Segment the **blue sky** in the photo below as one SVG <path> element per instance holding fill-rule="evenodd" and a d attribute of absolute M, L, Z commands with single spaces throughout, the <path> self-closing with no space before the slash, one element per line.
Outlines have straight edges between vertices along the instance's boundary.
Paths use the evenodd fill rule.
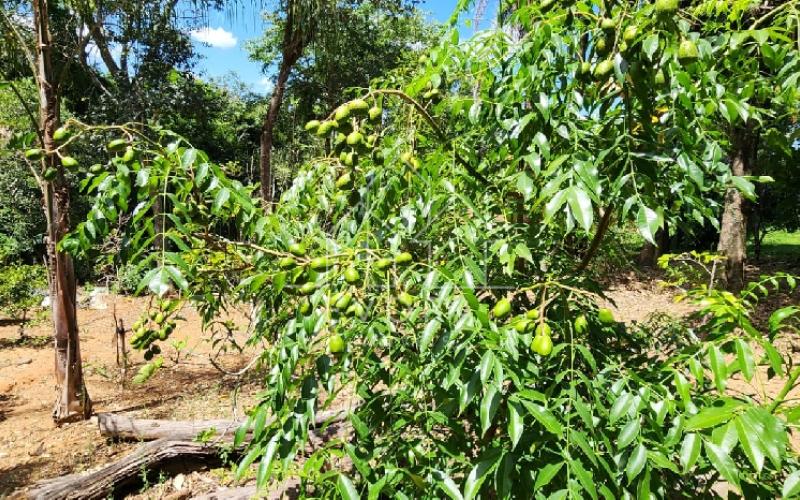
<path fill-rule="evenodd" d="M 240 79 L 255 91 L 261 93 L 268 92 L 271 88 L 269 78 L 262 72 L 261 63 L 250 61 L 244 46 L 247 41 L 258 37 L 262 32 L 264 26 L 259 9 L 251 5 L 244 5 L 237 13 L 211 13 L 206 28 L 193 32 L 192 37 L 195 41 L 195 46 L 201 57 L 197 70 L 206 78 L 223 78 L 233 72 L 239 75 Z M 447 22 L 458 0 L 423 0 L 421 7 L 432 21 Z"/>

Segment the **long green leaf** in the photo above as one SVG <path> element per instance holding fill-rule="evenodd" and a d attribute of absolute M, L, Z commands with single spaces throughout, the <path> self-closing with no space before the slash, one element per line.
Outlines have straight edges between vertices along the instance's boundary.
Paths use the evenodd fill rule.
<path fill-rule="evenodd" d="M 704 446 L 706 451 L 706 455 L 713 466 L 724 479 L 733 485 L 740 490 L 740 484 L 738 474 L 738 469 L 728 453 L 721 447 L 707 440 L 704 440 Z"/>
<path fill-rule="evenodd" d="M 339 474 L 337 480 L 337 488 L 343 500 L 358 500 L 360 497 L 355 487 L 352 482 L 347 476 L 343 474 Z"/>
<path fill-rule="evenodd" d="M 684 438 L 680 452 L 680 462 L 683 468 L 684 475 L 693 467 L 700 455 L 702 442 L 698 434 L 694 433 L 687 433 Z"/>

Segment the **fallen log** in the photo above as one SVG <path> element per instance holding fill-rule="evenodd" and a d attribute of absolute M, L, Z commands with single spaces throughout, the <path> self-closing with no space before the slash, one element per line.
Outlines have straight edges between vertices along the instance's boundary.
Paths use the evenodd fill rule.
<path fill-rule="evenodd" d="M 25 494 L 29 498 L 40 500 L 59 500 L 96 499 L 118 496 L 129 488 L 141 482 L 143 471 L 183 472 L 207 467 L 220 463 L 220 448 L 216 446 L 197 442 L 158 439 L 144 444 L 133 453 L 120 460 L 93 472 L 73 474 L 38 484 Z"/>

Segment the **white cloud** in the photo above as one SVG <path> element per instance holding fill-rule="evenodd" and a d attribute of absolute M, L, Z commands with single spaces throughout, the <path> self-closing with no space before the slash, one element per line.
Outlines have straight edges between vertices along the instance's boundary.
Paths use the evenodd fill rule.
<path fill-rule="evenodd" d="M 268 77 L 264 76 L 259 82 L 259 84 L 263 90 L 265 94 L 271 94 L 274 89 L 274 83 L 272 79 Z"/>
<path fill-rule="evenodd" d="M 227 31 L 223 27 L 213 28 L 206 27 L 199 29 L 193 30 L 189 33 L 193 39 L 217 48 L 231 48 L 236 46 L 238 42 L 237 38 L 232 33 Z"/>

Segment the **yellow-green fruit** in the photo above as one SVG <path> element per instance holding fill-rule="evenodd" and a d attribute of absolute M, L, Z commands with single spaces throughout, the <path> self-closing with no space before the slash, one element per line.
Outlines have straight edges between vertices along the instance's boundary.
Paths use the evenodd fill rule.
<path fill-rule="evenodd" d="M 493 308 L 492 312 L 494 316 L 498 319 L 504 317 L 510 313 L 511 309 L 511 305 L 510 301 L 506 298 L 502 298 L 497 302 Z"/>
<path fill-rule="evenodd" d="M 378 270 L 384 270 L 391 266 L 393 264 L 393 260 L 388 258 L 381 258 L 376 261 L 375 266 Z"/>
<path fill-rule="evenodd" d="M 300 314 L 303 315 L 307 315 L 311 310 L 311 302 L 306 299 L 305 299 L 300 303 L 299 310 Z"/>
<path fill-rule="evenodd" d="M 539 4 L 541 10 L 543 11 L 548 9 L 553 5 L 555 4 L 556 0 L 542 0 Z"/>
<path fill-rule="evenodd" d="M 634 25 L 630 25 L 625 28 L 623 35 L 623 40 L 629 43 L 633 42 L 636 38 L 638 34 L 638 27 Z"/>
<path fill-rule="evenodd" d="M 309 295 L 313 293 L 316 289 L 316 287 L 315 283 L 311 282 L 307 282 L 300 286 L 299 292 L 303 295 Z"/>
<path fill-rule="evenodd" d="M 360 279 L 360 274 L 356 269 L 352 267 L 348 267 L 344 272 L 344 278 L 347 283 L 352 284 L 357 283 Z"/>
<path fill-rule="evenodd" d="M 579 67 L 578 70 L 578 74 L 582 76 L 586 75 L 591 73 L 591 64 L 588 62 L 582 62 Z"/>
<path fill-rule="evenodd" d="M 345 311 L 349 306 L 352 300 L 352 293 L 344 293 L 335 303 L 335 308 L 341 311 Z"/>
<path fill-rule="evenodd" d="M 654 83 L 658 85 L 662 85 L 666 82 L 666 78 L 665 73 L 660 68 L 656 73 L 654 77 Z"/>
<path fill-rule="evenodd" d="M 290 269 L 295 267 L 297 263 L 295 259 L 291 257 L 285 257 L 281 259 L 280 258 L 279 264 L 280 268 L 285 269 Z"/>
<path fill-rule="evenodd" d="M 420 163 L 418 158 L 414 157 L 412 157 L 409 162 L 410 166 L 414 169 L 419 169 Z"/>
<path fill-rule="evenodd" d="M 345 343 L 343 338 L 339 334 L 335 334 L 328 338 L 328 348 L 331 353 L 335 354 L 342 353 L 345 349 Z"/>
<path fill-rule="evenodd" d="M 70 137 L 71 133 L 67 127 L 62 126 L 54 131 L 53 136 L 53 140 L 57 142 L 62 142 L 66 140 Z"/>
<path fill-rule="evenodd" d="M 603 17 L 601 21 L 601 29 L 605 30 L 606 31 L 614 31 L 616 28 L 616 21 L 611 18 L 607 18 Z"/>
<path fill-rule="evenodd" d="M 288 249 L 291 254 L 298 256 L 303 256 L 306 254 L 306 250 L 305 246 L 301 243 L 293 243 L 289 245 Z"/>
<path fill-rule="evenodd" d="M 362 99 L 358 98 L 349 102 L 347 105 L 350 111 L 358 113 L 359 112 L 368 111 L 369 107 L 368 103 Z"/>
<path fill-rule="evenodd" d="M 423 94 L 423 98 L 426 99 L 435 99 L 439 97 L 441 92 L 437 89 L 431 89 Z"/>
<path fill-rule="evenodd" d="M 535 335 L 539 336 L 540 335 L 546 336 L 550 336 L 552 331 L 550 326 L 546 323 L 538 323 L 535 329 Z"/>
<path fill-rule="evenodd" d="M 320 124 L 320 120 L 311 120 L 305 124 L 305 130 L 311 132 L 311 131 L 315 131 L 319 128 Z"/>
<path fill-rule="evenodd" d="M 542 356 L 548 356 L 552 352 L 553 346 L 552 340 L 549 336 L 545 335 L 535 335 L 533 340 L 531 344 L 531 349 L 536 353 Z"/>
<path fill-rule="evenodd" d="M 666 15 L 667 14 L 673 14 L 678 11 L 679 5 L 679 0 L 655 0 L 655 9 L 658 14 Z"/>
<path fill-rule="evenodd" d="M 395 258 L 394 262 L 399 265 L 403 265 L 411 263 L 413 259 L 413 256 L 408 252 L 403 252 L 398 255 Z"/>
<path fill-rule="evenodd" d="M 595 66 L 594 74 L 597 78 L 602 79 L 607 77 L 613 71 L 614 65 L 611 60 L 603 60 Z"/>
<path fill-rule="evenodd" d="M 55 168 L 49 167 L 43 173 L 43 178 L 48 181 L 51 181 L 55 179 L 57 175 L 57 171 Z"/>
<path fill-rule="evenodd" d="M 527 329 L 530 323 L 530 320 L 526 319 L 517 319 L 513 324 L 513 328 L 519 333 L 524 333 Z"/>
<path fill-rule="evenodd" d="M 319 126 L 316 131 L 316 135 L 321 137 L 326 135 L 333 129 L 338 127 L 338 123 L 331 121 L 323 121 Z"/>
<path fill-rule="evenodd" d="M 699 59 L 699 53 L 697 45 L 693 41 L 688 39 L 681 40 L 678 50 L 678 58 L 682 64 L 689 64 L 694 62 Z"/>
<path fill-rule="evenodd" d="M 363 317 L 365 313 L 364 307 L 358 303 L 354 303 L 347 308 L 346 315 L 348 316 Z"/>
<path fill-rule="evenodd" d="M 532 309 L 527 311 L 525 315 L 527 317 L 526 318 L 534 320 L 539 318 L 539 310 L 537 309 Z"/>
<path fill-rule="evenodd" d="M 611 48 L 611 45 L 608 40 L 604 37 L 599 37 L 595 45 L 595 51 L 600 55 L 607 55 Z"/>
<path fill-rule="evenodd" d="M 316 271 L 325 270 L 332 266 L 331 261 L 326 257 L 318 257 L 313 259 L 312 259 L 309 265 L 311 269 Z"/>
<path fill-rule="evenodd" d="M 89 172 L 92 174 L 98 174 L 102 172 L 103 170 L 103 166 L 99 164 L 95 164 L 90 167 Z"/>
<path fill-rule="evenodd" d="M 165 318 L 163 313 L 158 312 L 154 319 L 154 321 L 158 324 L 159 324 L 163 323 Z"/>
<path fill-rule="evenodd" d="M 372 121 L 376 121 L 381 118 L 382 114 L 382 110 L 381 108 L 377 106 L 373 106 L 373 107 L 369 109 L 368 114 L 370 120 Z"/>
<path fill-rule="evenodd" d="M 77 160 L 74 158 L 70 156 L 65 156 L 61 158 L 61 162 L 64 167 L 70 169 L 76 168 L 79 164 Z"/>
<path fill-rule="evenodd" d="M 406 307 L 411 307 L 414 303 L 415 297 L 407 292 L 403 291 L 397 297 L 398 302 Z"/>
<path fill-rule="evenodd" d="M 121 158 L 123 162 L 127 163 L 131 162 L 134 158 L 135 154 L 135 151 L 132 147 L 128 146 L 125 151 L 125 152 Z"/>
<path fill-rule="evenodd" d="M 113 152 L 119 152 L 123 150 L 127 147 L 128 143 L 125 139 L 116 139 L 109 142 L 106 147 L 108 151 Z"/>
<path fill-rule="evenodd" d="M 335 112 L 334 116 L 336 121 L 343 121 L 347 119 L 349 117 L 350 113 L 350 109 L 346 106 L 340 106 Z"/>
<path fill-rule="evenodd" d="M 339 160 L 341 163 L 345 163 L 347 160 L 347 155 L 348 153 L 346 151 L 342 151 L 339 155 Z"/>
<path fill-rule="evenodd" d="M 335 185 L 337 189 L 344 190 L 351 189 L 353 185 L 353 180 L 349 172 L 345 172 L 336 180 Z"/>
<path fill-rule="evenodd" d="M 406 151 L 401 154 L 400 158 L 402 162 L 406 163 L 410 163 L 410 162 L 413 157 L 412 153 L 410 151 Z"/>
<path fill-rule="evenodd" d="M 348 135 L 346 140 L 347 144 L 352 146 L 357 145 L 363 142 L 364 138 L 363 134 L 357 131 L 353 131 Z"/>
<path fill-rule="evenodd" d="M 574 324 L 574 328 L 576 333 L 585 333 L 588 329 L 588 323 L 587 319 L 584 315 L 580 315 L 575 319 Z"/>
<path fill-rule="evenodd" d="M 356 152 L 352 151 L 348 152 L 345 158 L 344 164 L 347 166 L 353 166 L 357 165 L 358 161 L 358 155 Z"/>
<path fill-rule="evenodd" d="M 36 148 L 26 150 L 24 154 L 26 158 L 33 161 L 37 161 L 42 159 L 46 152 L 42 149 Z"/>
<path fill-rule="evenodd" d="M 607 308 L 600 308 L 598 311 L 598 319 L 601 323 L 606 324 L 611 324 L 615 322 L 613 314 L 611 310 Z"/>

